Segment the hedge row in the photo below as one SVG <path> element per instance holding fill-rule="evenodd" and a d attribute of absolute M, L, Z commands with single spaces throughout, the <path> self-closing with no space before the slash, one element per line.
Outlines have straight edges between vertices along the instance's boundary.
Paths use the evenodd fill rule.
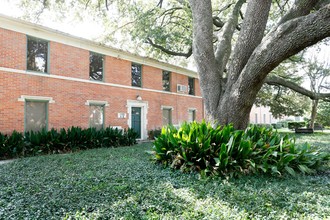
<path fill-rule="evenodd" d="M 124 131 L 109 127 L 101 130 L 97 130 L 94 128 L 83 129 L 79 127 L 72 127 L 67 129 L 63 128 L 59 130 L 53 129 L 49 131 L 44 130 L 39 132 L 29 132 L 23 133 L 15 131 L 9 135 L 0 133 L 0 159 L 5 159 L 38 155 L 43 154 L 49 154 L 64 153 L 79 150 L 106 147 L 111 147 L 128 146 L 136 144 L 137 134 L 132 129 L 124 130 Z"/>

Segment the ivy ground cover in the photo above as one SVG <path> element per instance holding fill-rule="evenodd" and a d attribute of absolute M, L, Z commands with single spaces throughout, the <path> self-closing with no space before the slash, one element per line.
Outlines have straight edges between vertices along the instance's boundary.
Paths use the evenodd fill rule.
<path fill-rule="evenodd" d="M 145 152 L 152 148 L 152 143 L 148 143 L 130 147 L 106 149 L 102 148 L 61 155 L 50 155 L 20 159 L 0 166 L 0 219 L 327 219 L 330 215 L 330 176 L 329 172 L 311 175 L 300 175 L 296 178 L 285 176 L 280 178 L 267 176 L 244 176 L 227 180 L 214 177 L 210 179 L 200 179 L 197 173 L 187 174 L 169 169 L 164 169 L 150 161 L 150 155 Z M 298 137 L 297 142 L 310 141 L 311 144 L 330 152 L 330 135 L 318 134 Z"/>

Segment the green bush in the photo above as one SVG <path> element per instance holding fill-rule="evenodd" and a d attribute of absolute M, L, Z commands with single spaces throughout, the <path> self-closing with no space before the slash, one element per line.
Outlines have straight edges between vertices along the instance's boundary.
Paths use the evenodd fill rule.
<path fill-rule="evenodd" d="M 63 128 L 58 131 L 54 128 L 49 131 L 44 130 L 36 132 L 33 131 L 22 133 L 15 131 L 10 135 L 0 133 L 0 159 L 4 159 L 28 156 L 33 156 L 41 154 L 52 154 L 69 152 L 79 150 L 106 147 L 111 147 L 128 146 L 136 144 L 137 133 L 130 129 L 124 131 L 108 127 L 101 130 L 97 130 L 94 128 L 83 129 L 79 127 L 73 127 L 66 129 Z"/>
<path fill-rule="evenodd" d="M 275 131 L 271 128 L 252 126 L 248 127 L 245 131 L 239 130 L 234 130 L 233 126 L 229 125 L 215 128 L 205 122 L 199 123 L 193 122 L 189 124 L 185 123 L 178 129 L 171 127 L 163 127 L 161 134 L 154 143 L 153 149 L 156 161 L 170 167 L 184 171 L 198 171 L 203 176 L 213 175 L 234 176 L 251 173 L 263 173 L 281 175 L 285 172 L 295 176 L 296 171 L 304 173 L 311 173 L 321 166 L 324 161 L 329 160 L 329 154 L 316 152 L 311 149 L 310 145 L 306 143 L 300 146 L 296 145 L 294 139 L 290 139 L 287 135 L 282 137 Z"/>
<path fill-rule="evenodd" d="M 304 122 L 288 122 L 288 128 L 293 130 L 299 128 L 305 127 L 307 125 L 306 122 L 302 121 Z"/>
<path fill-rule="evenodd" d="M 148 132 L 148 139 L 151 140 L 155 140 L 161 133 L 161 128 L 156 128 L 158 129 L 150 130 Z"/>
<path fill-rule="evenodd" d="M 24 150 L 24 138 L 22 134 L 14 130 L 12 134 L 11 135 L 1 134 L 0 132 L 0 159 L 17 157 L 21 155 L 23 155 L 22 154 Z"/>

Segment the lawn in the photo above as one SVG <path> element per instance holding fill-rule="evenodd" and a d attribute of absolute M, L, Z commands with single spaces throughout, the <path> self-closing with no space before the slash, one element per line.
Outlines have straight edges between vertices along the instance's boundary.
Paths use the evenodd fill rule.
<path fill-rule="evenodd" d="M 237 179 L 224 180 L 218 179 L 199 179 L 198 174 L 183 174 L 179 172 L 161 168 L 151 162 L 146 151 L 150 150 L 152 144 L 147 143 L 130 147 L 88 150 L 71 154 L 42 156 L 20 159 L 10 163 L 0 165 L 0 219 L 169 219 L 329 219 L 330 213 L 330 164 L 326 172 L 312 176 L 302 176 L 298 178 L 286 177 L 248 176 Z M 297 143 L 308 141 L 324 151 L 330 152 L 330 134 L 297 135 Z"/>

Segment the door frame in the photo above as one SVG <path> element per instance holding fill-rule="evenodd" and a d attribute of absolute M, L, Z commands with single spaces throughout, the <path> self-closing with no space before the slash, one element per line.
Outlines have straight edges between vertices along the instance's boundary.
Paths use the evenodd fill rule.
<path fill-rule="evenodd" d="M 128 100 L 127 101 L 127 106 L 128 119 L 127 123 L 129 128 L 131 128 L 132 124 L 132 116 L 131 118 L 132 107 L 140 107 L 141 109 L 141 140 L 144 140 L 148 138 L 147 131 L 147 126 L 148 122 L 147 118 L 148 108 L 148 102 L 146 101 Z"/>

